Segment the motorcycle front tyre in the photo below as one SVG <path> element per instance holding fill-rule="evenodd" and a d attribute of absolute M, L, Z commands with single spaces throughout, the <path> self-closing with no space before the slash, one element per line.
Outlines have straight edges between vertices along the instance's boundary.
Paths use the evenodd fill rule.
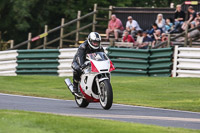
<path fill-rule="evenodd" d="M 102 107 L 106 110 L 109 110 L 111 108 L 113 101 L 113 96 L 112 87 L 109 80 L 105 80 L 101 82 L 100 83 L 100 89 L 103 89 L 104 90 L 103 94 L 104 92 L 104 97 L 100 96 L 100 103 Z"/>

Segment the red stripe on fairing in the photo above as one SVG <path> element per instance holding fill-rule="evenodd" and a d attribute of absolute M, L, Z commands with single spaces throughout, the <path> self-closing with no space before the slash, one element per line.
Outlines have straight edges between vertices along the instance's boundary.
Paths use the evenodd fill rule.
<path fill-rule="evenodd" d="M 99 99 L 96 99 L 86 94 L 83 90 L 81 86 L 80 85 L 80 90 L 82 94 L 83 94 L 86 99 L 87 100 L 89 101 L 87 102 L 99 102 Z"/>

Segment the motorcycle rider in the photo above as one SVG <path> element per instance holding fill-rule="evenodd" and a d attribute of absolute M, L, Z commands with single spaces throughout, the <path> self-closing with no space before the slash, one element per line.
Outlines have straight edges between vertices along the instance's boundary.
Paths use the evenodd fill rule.
<path fill-rule="evenodd" d="M 73 74 L 73 78 L 74 92 L 77 93 L 78 91 L 78 84 L 81 79 L 80 77 L 82 73 L 82 70 L 87 66 L 83 63 L 86 61 L 86 55 L 90 53 L 100 52 L 104 52 L 104 50 L 102 46 L 101 45 L 101 35 L 100 37 L 99 33 L 95 32 L 91 32 L 88 36 L 88 38 L 85 42 L 80 45 L 77 51 L 77 52 L 74 57 L 72 64 Z"/>

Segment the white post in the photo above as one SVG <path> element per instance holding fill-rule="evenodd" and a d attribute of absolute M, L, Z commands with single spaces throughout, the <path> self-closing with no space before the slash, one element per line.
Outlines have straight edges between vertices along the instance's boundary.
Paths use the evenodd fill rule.
<path fill-rule="evenodd" d="M 174 49 L 174 53 L 173 66 L 173 70 L 172 77 L 176 77 L 177 64 L 178 50 L 178 46 L 176 45 Z"/>
<path fill-rule="evenodd" d="M 10 43 L 10 48 L 13 48 L 14 44 L 14 40 L 11 40 Z"/>

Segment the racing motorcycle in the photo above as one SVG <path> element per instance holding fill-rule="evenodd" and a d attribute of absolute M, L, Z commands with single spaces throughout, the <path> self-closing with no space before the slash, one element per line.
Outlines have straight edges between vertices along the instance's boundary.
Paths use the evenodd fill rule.
<path fill-rule="evenodd" d="M 80 107 L 86 107 L 88 106 L 90 102 L 100 102 L 101 106 L 105 109 L 107 110 L 111 108 L 113 100 L 113 94 L 112 87 L 110 81 L 111 76 L 110 72 L 116 69 L 111 61 L 104 52 L 97 52 L 95 53 L 87 54 L 86 57 L 85 68 L 83 69 L 83 73 L 81 76 L 81 81 L 79 82 L 78 89 L 78 93 L 74 93 L 73 89 L 73 85 L 70 80 L 69 78 L 65 79 L 65 82 L 71 92 L 75 97 L 76 104 Z"/>

